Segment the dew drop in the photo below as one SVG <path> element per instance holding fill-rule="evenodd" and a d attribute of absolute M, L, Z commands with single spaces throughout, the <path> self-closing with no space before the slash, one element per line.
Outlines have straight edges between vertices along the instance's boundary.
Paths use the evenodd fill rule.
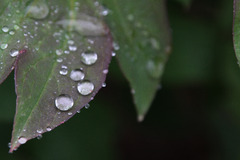
<path fill-rule="evenodd" d="M 2 31 L 6 33 L 9 32 L 9 28 L 7 26 L 3 26 L 5 27 L 2 27 Z"/>
<path fill-rule="evenodd" d="M 59 72 L 61 75 L 67 75 L 68 74 L 68 70 L 65 68 L 61 68 Z"/>
<path fill-rule="evenodd" d="M 63 51 L 61 50 L 56 50 L 56 54 L 58 55 L 62 55 L 63 53 Z"/>
<path fill-rule="evenodd" d="M 83 107 L 85 107 L 85 109 L 89 109 L 90 105 L 91 104 L 87 104 Z"/>
<path fill-rule="evenodd" d="M 42 135 L 38 135 L 37 138 L 39 141 L 43 136 Z"/>
<path fill-rule="evenodd" d="M 162 75 L 164 66 L 162 65 L 164 64 L 155 61 L 149 60 L 146 65 L 146 68 L 149 74 L 152 78 L 158 78 Z"/>
<path fill-rule="evenodd" d="M 102 87 L 106 87 L 106 83 L 104 83 L 103 82 Z"/>
<path fill-rule="evenodd" d="M 30 17 L 36 19 L 44 19 L 49 13 L 49 8 L 46 3 L 45 3 L 42 1 L 33 1 L 27 8 L 27 12 L 26 14 Z"/>
<path fill-rule="evenodd" d="M 115 57 L 116 55 L 116 53 L 114 52 L 112 52 L 112 57 Z"/>
<path fill-rule="evenodd" d="M 12 49 L 10 52 L 10 56 L 13 57 L 15 57 L 19 55 L 19 51 L 16 49 Z"/>
<path fill-rule="evenodd" d="M 17 30 L 21 28 L 17 25 L 14 25 L 14 29 Z"/>
<path fill-rule="evenodd" d="M 69 50 L 74 52 L 77 51 L 77 47 L 75 46 L 69 46 Z"/>
<path fill-rule="evenodd" d="M 21 137 L 18 139 L 18 143 L 23 144 L 25 144 L 27 141 L 27 139 L 23 137 Z"/>
<path fill-rule="evenodd" d="M 67 111 L 73 107 L 74 103 L 74 102 L 71 96 L 70 96 L 66 94 L 63 94 L 59 96 L 55 99 L 55 105 L 59 110 L 63 111 Z"/>
<path fill-rule="evenodd" d="M 48 132 L 52 130 L 52 128 L 51 127 L 47 127 L 46 129 Z"/>
<path fill-rule="evenodd" d="M 119 50 L 120 48 L 121 47 L 117 44 L 119 43 L 113 42 L 113 47 L 115 51 Z"/>
<path fill-rule="evenodd" d="M 62 58 L 58 58 L 57 61 L 59 63 L 63 62 L 63 59 Z"/>
<path fill-rule="evenodd" d="M 96 53 L 92 51 L 87 51 L 83 53 L 82 52 L 81 58 L 82 62 L 87 65 L 92 65 L 97 62 L 98 57 Z"/>
<path fill-rule="evenodd" d="M 9 33 L 10 35 L 14 35 L 16 33 L 14 31 L 10 31 Z"/>
<path fill-rule="evenodd" d="M 106 70 L 103 70 L 103 74 L 107 74 L 109 72 L 108 69 L 104 69 Z"/>
<path fill-rule="evenodd" d="M 94 88 L 94 87 L 93 83 L 86 81 L 84 82 L 78 83 L 77 90 L 78 88 L 78 91 L 80 94 L 85 96 L 91 94 L 93 92 Z"/>
<path fill-rule="evenodd" d="M 86 74 L 82 73 L 84 72 L 79 69 L 74 69 L 76 70 L 72 70 L 70 74 L 70 78 L 74 81 L 79 81 L 84 79 L 85 75 Z"/>
<path fill-rule="evenodd" d="M 72 112 L 68 112 L 68 114 L 70 117 L 73 113 Z"/>
<path fill-rule="evenodd" d="M 1 45 L 1 49 L 3 49 L 3 50 L 7 48 L 8 46 L 8 44 L 4 43 L 2 44 Z"/>
<path fill-rule="evenodd" d="M 43 129 L 39 129 L 38 128 L 37 133 L 42 134 L 43 133 Z"/>

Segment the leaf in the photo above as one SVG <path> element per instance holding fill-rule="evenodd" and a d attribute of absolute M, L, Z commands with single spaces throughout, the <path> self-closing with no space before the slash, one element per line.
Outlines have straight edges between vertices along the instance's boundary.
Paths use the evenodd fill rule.
<path fill-rule="evenodd" d="M 17 54 L 15 58 L 11 57 L 8 53 L 8 58 L 14 62 L 16 59 L 15 77 L 17 100 L 17 108 L 12 136 L 10 152 L 16 150 L 20 145 L 33 138 L 40 136 L 44 133 L 53 129 L 66 121 L 92 100 L 101 87 L 105 80 L 111 58 L 112 48 L 112 40 L 107 27 L 102 21 L 100 15 L 96 12 L 92 1 L 86 1 L 82 0 L 76 1 L 72 0 L 66 1 L 67 0 L 50 1 L 38 0 L 29 2 L 28 0 L 11 0 L 5 11 L 1 16 L 1 20 L 5 18 L 8 10 L 20 28 L 15 35 L 11 37 L 11 41 L 8 41 L 9 45 L 8 49 L 5 54 L 14 48 Z M 11 8 L 12 6 L 16 6 L 19 11 L 21 10 L 21 14 Z M 88 84 L 81 91 L 79 85 Z M 0 22 L 2 24 L 11 24 L 8 22 Z M 17 44 L 20 39 L 20 44 L 15 46 L 11 44 Z M 8 38 L 3 37 L 1 41 Z M 72 72 L 77 74 L 71 74 Z M 12 26 L 7 27 L 12 28 Z"/>
<path fill-rule="evenodd" d="M 238 61 L 239 64 L 240 60 L 240 1 L 238 0 L 234 0 L 234 11 L 233 26 L 233 35 L 234 45 L 235 53 L 237 57 Z"/>
<path fill-rule="evenodd" d="M 106 17 L 114 36 L 116 42 L 119 44 L 120 48 L 118 52 L 117 57 L 120 66 L 131 86 L 135 104 L 137 109 L 139 122 L 143 119 L 148 110 L 159 87 L 159 84 L 170 49 L 170 37 L 166 13 L 165 10 L 165 4 L 163 0 L 130 0 L 102 0 L 111 13 Z"/>
<path fill-rule="evenodd" d="M 178 1 L 181 3 L 183 4 L 181 5 L 184 5 L 186 7 L 190 7 L 190 6 L 192 2 L 192 0 L 175 0 Z"/>

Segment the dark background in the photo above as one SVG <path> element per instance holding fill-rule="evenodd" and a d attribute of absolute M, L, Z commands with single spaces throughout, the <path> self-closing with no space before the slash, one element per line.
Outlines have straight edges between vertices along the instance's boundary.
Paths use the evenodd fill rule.
<path fill-rule="evenodd" d="M 232 40 L 232 0 L 194 0 L 189 7 L 184 6 L 176 0 L 168 0 L 167 3 L 173 39 L 173 49 L 162 80 L 162 89 L 159 90 L 150 110 L 143 123 L 138 123 L 128 84 L 118 68 L 116 58 L 112 61 L 107 81 L 107 87 L 100 91 L 88 110 L 84 109 L 80 114 L 74 116 L 71 120 L 52 131 L 44 134 L 41 140 L 34 139 L 22 146 L 13 154 L 8 154 L 8 144 L 10 140 L 15 108 L 15 97 L 13 74 L 0 86 L 0 160 L 56 160 L 76 159 L 91 160 L 99 159 L 108 160 L 150 160 L 154 159 L 167 160 L 240 160 L 240 71 L 234 54 Z"/>

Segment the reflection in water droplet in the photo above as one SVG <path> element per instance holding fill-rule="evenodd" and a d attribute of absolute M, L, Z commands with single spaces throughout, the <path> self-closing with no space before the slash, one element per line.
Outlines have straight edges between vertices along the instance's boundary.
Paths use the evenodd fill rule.
<path fill-rule="evenodd" d="M 77 51 L 77 47 L 75 46 L 69 46 L 69 50 L 73 52 L 76 51 Z"/>
<path fill-rule="evenodd" d="M 27 141 L 27 139 L 23 137 L 21 137 L 18 139 L 18 143 L 23 144 L 25 144 Z"/>
<path fill-rule="evenodd" d="M 84 79 L 85 75 L 86 74 L 82 73 L 84 72 L 79 69 L 74 69 L 76 70 L 72 70 L 70 74 L 70 78 L 74 81 L 79 81 Z"/>
<path fill-rule="evenodd" d="M 59 110 L 63 111 L 67 111 L 73 107 L 74 103 L 74 102 L 71 96 L 70 96 L 66 94 L 63 94 L 59 96 L 55 99 L 55 105 Z"/>
<path fill-rule="evenodd" d="M 42 134 L 43 133 L 43 129 L 39 129 L 38 128 L 37 133 Z"/>
<path fill-rule="evenodd" d="M 36 19 L 44 19 L 49 13 L 49 8 L 45 2 L 43 1 L 33 1 L 27 8 L 27 10 L 26 14 L 30 17 Z"/>
<path fill-rule="evenodd" d="M 98 57 L 96 53 L 92 51 L 87 51 L 83 53 L 82 52 L 81 58 L 82 62 L 87 65 L 92 65 L 97 62 Z"/>
<path fill-rule="evenodd" d="M 16 49 L 12 49 L 10 52 L 10 56 L 13 57 L 15 57 L 19 55 L 19 51 Z"/>
<path fill-rule="evenodd" d="M 106 87 L 106 83 L 104 83 L 103 82 L 102 87 Z"/>
<path fill-rule="evenodd" d="M 72 114 L 72 112 L 68 112 L 68 115 L 71 116 Z"/>
<path fill-rule="evenodd" d="M 78 88 L 78 91 L 80 94 L 85 96 L 91 94 L 93 92 L 94 88 L 94 87 L 93 83 L 89 82 L 85 81 L 87 82 L 84 82 L 78 83 L 77 90 Z"/>

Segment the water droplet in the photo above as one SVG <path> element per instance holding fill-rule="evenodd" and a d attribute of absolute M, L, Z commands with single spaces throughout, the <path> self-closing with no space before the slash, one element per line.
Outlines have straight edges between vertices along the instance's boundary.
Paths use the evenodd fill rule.
<path fill-rule="evenodd" d="M 3 49 L 3 50 L 7 48 L 8 46 L 9 45 L 4 43 L 2 44 L 1 45 L 1 49 Z"/>
<path fill-rule="evenodd" d="M 23 144 L 25 144 L 27 141 L 27 139 L 23 137 L 21 137 L 18 139 L 18 143 Z"/>
<path fill-rule="evenodd" d="M 63 53 L 63 51 L 61 50 L 56 50 L 56 54 L 58 55 L 62 55 Z"/>
<path fill-rule="evenodd" d="M 74 41 L 72 40 L 68 40 L 68 44 L 70 45 L 73 45 L 74 43 Z"/>
<path fill-rule="evenodd" d="M 58 58 L 57 61 L 59 63 L 63 62 L 63 59 L 62 58 Z"/>
<path fill-rule="evenodd" d="M 90 104 L 87 104 L 84 106 L 86 110 L 87 109 L 90 107 Z"/>
<path fill-rule="evenodd" d="M 69 50 L 73 52 L 76 51 L 77 51 L 77 47 L 75 46 L 69 46 Z"/>
<path fill-rule="evenodd" d="M 55 99 L 55 105 L 59 110 L 63 111 L 67 111 L 73 107 L 74 103 L 74 102 L 71 96 L 70 96 L 66 94 L 63 94 L 59 96 Z"/>
<path fill-rule="evenodd" d="M 112 52 L 112 57 L 115 57 L 116 55 L 116 53 L 114 52 Z"/>
<path fill-rule="evenodd" d="M 82 111 L 78 110 L 77 113 L 80 113 Z"/>
<path fill-rule="evenodd" d="M 70 117 L 73 113 L 72 112 L 68 112 L 68 114 Z"/>
<path fill-rule="evenodd" d="M 21 28 L 17 25 L 14 25 L 14 29 L 17 30 Z"/>
<path fill-rule="evenodd" d="M 39 141 L 43 136 L 42 135 L 38 135 L 37 138 Z"/>
<path fill-rule="evenodd" d="M 84 82 L 78 83 L 77 90 L 78 88 L 78 91 L 80 94 L 85 96 L 91 94 L 93 92 L 94 88 L 94 87 L 93 83 L 86 81 Z"/>
<path fill-rule="evenodd" d="M 104 69 L 106 70 L 103 70 L 103 74 L 107 74 L 108 73 L 108 69 Z"/>
<path fill-rule="evenodd" d="M 119 43 L 113 42 L 113 47 L 115 51 L 119 50 L 120 48 L 121 47 L 117 44 Z"/>
<path fill-rule="evenodd" d="M 100 20 L 94 17 L 93 17 L 86 15 L 83 14 L 79 15 L 77 20 L 75 19 L 64 19 L 57 22 L 57 24 L 62 26 L 64 28 L 72 30 L 70 31 L 75 31 L 84 36 L 99 36 L 106 35 L 108 31 L 105 28 L 104 23 Z"/>
<path fill-rule="evenodd" d="M 67 75 L 68 74 L 68 70 L 65 68 L 61 68 L 59 72 L 61 75 Z"/>
<path fill-rule="evenodd" d="M 155 61 L 149 60 L 146 65 L 146 68 L 150 76 L 154 78 L 158 78 L 162 75 L 164 66 L 163 65 L 162 63 Z"/>
<path fill-rule="evenodd" d="M 87 51 L 83 53 L 82 52 L 81 58 L 82 62 L 87 65 L 92 65 L 97 62 L 98 57 L 96 53 L 92 51 Z"/>
<path fill-rule="evenodd" d="M 14 35 L 16 33 L 14 31 L 10 31 L 9 33 L 10 35 Z"/>
<path fill-rule="evenodd" d="M 106 87 L 106 83 L 104 83 L 103 82 L 102 87 Z"/>
<path fill-rule="evenodd" d="M 10 52 L 10 56 L 13 57 L 15 57 L 19 55 L 19 51 L 16 49 L 12 49 Z"/>
<path fill-rule="evenodd" d="M 37 133 L 42 134 L 43 133 L 43 129 L 39 129 L 38 128 Z"/>
<path fill-rule="evenodd" d="M 45 2 L 43 1 L 33 1 L 27 8 L 27 12 L 26 14 L 30 17 L 36 19 L 44 19 L 49 13 L 49 8 Z"/>
<path fill-rule="evenodd" d="M 52 128 L 51 127 L 47 127 L 46 129 L 48 132 L 52 130 Z"/>
<path fill-rule="evenodd" d="M 8 147 L 11 148 L 11 143 L 8 143 Z"/>
<path fill-rule="evenodd" d="M 2 27 L 2 31 L 6 33 L 9 32 L 9 28 L 7 26 L 3 26 L 5 27 Z"/>
<path fill-rule="evenodd" d="M 72 70 L 70 74 L 70 78 L 74 81 L 79 81 L 84 79 L 85 75 L 86 74 L 82 73 L 84 72 L 79 69 L 74 69 L 76 70 Z"/>

